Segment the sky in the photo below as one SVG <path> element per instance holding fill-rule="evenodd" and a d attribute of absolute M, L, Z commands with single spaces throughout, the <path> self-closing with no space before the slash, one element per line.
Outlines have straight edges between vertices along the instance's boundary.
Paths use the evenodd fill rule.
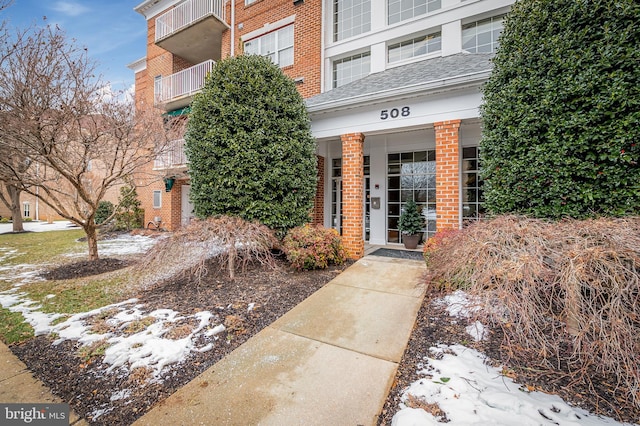
<path fill-rule="evenodd" d="M 145 18 L 133 10 L 142 0 L 13 0 L 13 4 L 6 9 L 0 12 L 0 20 L 8 21 L 11 27 L 25 28 L 32 24 L 40 25 L 53 24 L 64 30 L 69 38 L 74 38 L 79 45 L 87 48 L 90 57 L 97 62 L 99 71 L 105 82 L 110 82 L 113 90 L 130 89 L 134 82 L 134 72 L 127 68 L 128 64 L 144 56 L 146 52 L 146 25 Z"/>

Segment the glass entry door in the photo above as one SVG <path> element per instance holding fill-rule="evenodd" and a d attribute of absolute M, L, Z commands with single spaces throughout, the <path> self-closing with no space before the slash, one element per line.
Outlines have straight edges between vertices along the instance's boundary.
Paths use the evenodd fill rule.
<path fill-rule="evenodd" d="M 436 232 L 436 161 L 435 150 L 422 151 L 388 154 L 387 165 L 387 242 L 392 243 L 402 243 L 402 236 L 398 228 L 398 221 L 406 203 L 411 200 L 415 201 L 426 220 L 426 226 L 422 231 L 424 240 Z"/>

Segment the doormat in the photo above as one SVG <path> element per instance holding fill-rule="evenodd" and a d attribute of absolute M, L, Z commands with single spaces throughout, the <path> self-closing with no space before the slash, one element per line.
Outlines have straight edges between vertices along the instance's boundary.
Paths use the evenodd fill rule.
<path fill-rule="evenodd" d="M 422 252 L 411 251 L 405 250 L 400 250 L 392 249 L 380 248 L 369 255 L 377 256 L 397 258 L 415 260 L 420 260 L 420 261 L 424 260 Z"/>

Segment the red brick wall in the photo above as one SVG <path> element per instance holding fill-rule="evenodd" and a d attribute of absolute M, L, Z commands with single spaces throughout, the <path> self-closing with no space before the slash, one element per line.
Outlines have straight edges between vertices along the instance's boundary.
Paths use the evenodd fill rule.
<path fill-rule="evenodd" d="M 364 134 L 360 133 L 349 134 L 341 135 L 342 145 L 342 180 L 343 184 L 342 195 L 343 221 L 343 236 L 342 234 L 343 243 L 348 251 L 352 259 L 358 259 L 364 257 L 363 219 L 364 215 L 363 209 L 364 201 L 363 156 Z"/>
<path fill-rule="evenodd" d="M 305 98 L 320 93 L 321 75 L 321 20 L 322 4 L 321 0 L 307 0 L 295 7 L 292 0 L 260 0 L 248 6 L 244 6 L 244 0 L 235 0 L 235 55 L 241 54 L 243 49 L 241 36 L 264 26 L 295 14 L 294 31 L 295 42 L 294 49 L 294 64 L 282 70 L 293 79 L 304 77 L 304 82 L 297 85 L 299 91 Z M 138 184 L 138 192 L 145 214 L 145 225 L 156 216 L 162 216 L 163 225 L 170 229 L 175 229 L 180 226 L 181 199 L 180 195 L 182 182 L 176 182 L 171 193 L 165 193 L 162 178 L 166 171 L 154 171 L 152 164 L 135 177 Z M 159 75 L 166 76 L 192 66 L 193 64 L 163 49 L 155 44 L 155 17 L 147 21 L 147 69 L 136 75 L 136 107 L 154 108 L 154 78 Z M 321 186 L 315 201 L 313 219 L 314 223 L 324 223 L 324 186 Z M 222 58 L 230 56 L 231 30 L 226 30 L 222 36 Z M 153 190 L 162 190 L 162 209 L 153 209 Z M 231 21 L 230 4 L 227 4 L 227 24 Z M 324 167 L 319 168 L 319 176 L 324 179 Z M 240 23 L 243 29 L 237 28 Z"/>
<path fill-rule="evenodd" d="M 235 38 L 235 54 L 240 55 L 243 51 L 242 36 L 263 27 L 266 23 L 273 23 L 295 14 L 294 31 L 294 65 L 282 69 L 284 73 L 294 79 L 301 77 L 304 78 L 304 82 L 297 85 L 299 92 L 306 98 L 320 93 L 321 73 L 321 24 L 322 0 L 307 0 L 296 6 L 292 0 L 259 0 L 248 6 L 244 6 L 244 0 L 235 0 L 235 17 L 236 21 Z M 222 46 L 222 58 L 230 57 L 230 31 L 226 31 L 223 35 Z M 230 5 L 227 9 L 228 20 L 230 20 Z M 242 25 L 242 29 L 238 29 L 238 25 Z"/>
<path fill-rule="evenodd" d="M 461 120 L 452 120 L 434 123 L 435 130 L 436 152 L 436 196 L 437 206 L 436 210 L 437 218 L 437 229 L 440 230 L 448 228 L 459 228 L 460 224 L 459 164 L 459 129 Z"/>

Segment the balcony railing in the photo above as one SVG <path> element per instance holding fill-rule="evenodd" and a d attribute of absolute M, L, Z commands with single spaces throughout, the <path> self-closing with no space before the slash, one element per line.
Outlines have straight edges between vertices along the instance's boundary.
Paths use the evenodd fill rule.
<path fill-rule="evenodd" d="M 169 142 L 164 152 L 154 160 L 154 168 L 159 169 L 164 169 L 185 166 L 187 163 L 187 159 L 184 151 L 185 139 L 180 139 Z"/>
<path fill-rule="evenodd" d="M 174 33 L 208 16 L 214 16 L 222 22 L 225 22 L 225 13 L 224 0 L 189 0 L 159 16 L 156 20 L 155 42 Z"/>
<path fill-rule="evenodd" d="M 199 91 L 203 88 L 207 74 L 212 70 L 214 62 L 211 59 L 171 75 L 155 80 L 154 95 L 156 105 L 163 104 L 167 104 L 178 99 L 190 96 Z"/>

